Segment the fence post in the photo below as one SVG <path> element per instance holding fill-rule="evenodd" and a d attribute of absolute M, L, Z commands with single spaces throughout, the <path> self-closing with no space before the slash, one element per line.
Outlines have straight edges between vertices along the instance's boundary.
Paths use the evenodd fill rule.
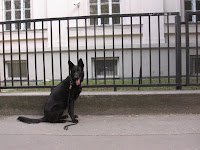
<path fill-rule="evenodd" d="M 116 92 L 117 91 L 117 87 L 115 85 L 114 87 L 114 91 Z"/>
<path fill-rule="evenodd" d="M 176 81 L 177 85 L 176 88 L 177 90 L 181 90 L 182 88 L 181 74 L 182 76 L 181 67 L 181 24 L 180 20 L 180 16 L 179 12 L 176 16 L 175 21 L 176 19 Z"/>
<path fill-rule="evenodd" d="M 188 25 L 189 21 L 189 14 L 187 11 L 185 17 L 185 21 L 186 25 L 185 23 L 186 28 L 185 26 L 186 30 L 186 84 L 188 87 L 189 83 L 189 23 Z"/>

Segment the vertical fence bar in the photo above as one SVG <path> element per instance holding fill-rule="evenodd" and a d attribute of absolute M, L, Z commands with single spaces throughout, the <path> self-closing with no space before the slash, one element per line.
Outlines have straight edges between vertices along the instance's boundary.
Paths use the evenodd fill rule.
<path fill-rule="evenodd" d="M 181 69 L 181 26 L 180 19 L 180 15 L 178 14 L 175 19 L 176 21 L 176 81 L 177 85 L 176 88 L 177 90 L 181 90 L 182 86 L 181 88 L 181 74 L 182 76 Z"/>
<path fill-rule="evenodd" d="M 170 83 L 170 46 L 169 33 L 170 32 L 169 27 L 169 15 L 167 15 L 167 38 L 168 52 L 168 83 Z"/>
<path fill-rule="evenodd" d="M 5 61 L 5 42 L 4 44 L 5 40 L 4 33 L 5 35 L 4 30 L 4 24 L 2 24 L 2 44 L 3 48 L 2 46 L 3 52 L 3 62 L 4 76 L 4 85 L 6 88 L 7 84 L 6 72 Z"/>
<path fill-rule="evenodd" d="M 104 52 L 103 50 L 104 54 L 104 83 L 106 86 L 106 61 L 105 56 L 106 58 L 105 51 L 105 19 L 103 16 L 102 20 L 103 18 L 103 46 Z"/>
<path fill-rule="evenodd" d="M 133 59 L 133 17 L 132 16 L 130 17 L 131 21 L 131 66 L 132 80 L 132 86 L 133 84 L 134 72 Z"/>
<path fill-rule="evenodd" d="M 159 53 L 159 83 L 161 83 L 161 48 L 160 45 L 161 47 L 160 40 L 161 40 L 160 37 L 160 17 L 158 14 L 158 39 Z"/>
<path fill-rule="evenodd" d="M 60 62 L 60 80 L 62 83 L 62 53 L 61 40 L 61 20 L 59 20 L 59 48 Z"/>
<path fill-rule="evenodd" d="M 199 60 L 198 53 L 198 17 L 196 13 L 196 83 L 198 83 L 198 79 L 199 69 L 198 70 L 199 63 L 198 58 Z"/>
<path fill-rule="evenodd" d="M 142 75 L 143 77 L 142 72 L 142 18 L 140 15 L 139 19 L 140 17 L 140 67 L 139 80 L 139 84 L 142 84 Z"/>
<path fill-rule="evenodd" d="M 36 87 L 38 83 L 37 82 L 37 55 L 36 50 L 37 52 L 36 47 L 36 22 L 34 22 L 34 43 L 35 57 L 35 79 Z"/>
<path fill-rule="evenodd" d="M 51 43 L 51 52 L 52 66 L 52 85 L 54 85 L 54 60 L 53 47 L 53 33 L 52 29 L 53 31 L 52 27 L 53 29 L 52 25 L 52 21 L 50 21 L 50 29 Z"/>
<path fill-rule="evenodd" d="M 94 16 L 94 43 L 95 57 L 95 61 L 94 59 L 95 62 L 94 63 L 95 67 L 94 65 L 95 75 L 95 85 L 97 85 L 97 67 L 96 63 L 97 51 L 96 53 L 97 47 L 96 34 L 96 19 Z M 98 21 L 98 18 L 97 19 Z"/>
<path fill-rule="evenodd" d="M 67 21 L 67 28 L 68 42 L 68 61 L 70 61 L 70 32 L 69 29 L 70 31 L 69 20 L 67 20 Z M 70 69 L 68 70 L 69 72 L 69 76 L 70 74 Z"/>
<path fill-rule="evenodd" d="M 44 21 L 42 21 L 42 43 L 43 57 L 43 75 L 44 83 L 44 87 L 46 84 L 46 77 L 45 64 L 45 52 L 44 39 Z"/>
<path fill-rule="evenodd" d="M 27 65 L 26 63 L 27 67 L 26 65 L 27 69 L 27 83 L 29 87 L 29 55 L 28 42 L 28 34 L 27 27 L 28 29 L 28 24 L 26 21 L 26 53 Z"/>
<path fill-rule="evenodd" d="M 3 48 L 2 46 L 3 52 L 3 62 L 4 76 L 4 85 L 6 88 L 7 84 L 6 72 L 5 61 L 5 42 L 4 44 L 5 40 L 5 36 L 4 33 L 5 35 L 4 30 L 4 24 L 2 24 L 2 44 Z M 6 24 L 5 23 L 5 25 L 6 25 Z"/>
<path fill-rule="evenodd" d="M 20 40 L 20 28 L 19 30 L 21 23 L 18 23 L 18 43 L 19 57 L 19 64 L 20 78 L 20 84 L 22 87 L 22 74 L 21 71 L 22 73 L 21 64 L 21 53 Z"/>
<path fill-rule="evenodd" d="M 116 85 L 115 84 L 115 30 L 114 21 L 114 17 L 112 17 L 112 36 L 113 40 L 112 38 L 113 42 L 113 85 Z M 114 91 L 115 91 L 118 89 L 114 86 Z"/>
<path fill-rule="evenodd" d="M 121 27 L 122 41 L 122 83 L 124 86 L 124 32 L 123 25 L 124 27 L 123 22 L 123 17 L 121 17 Z"/>
<path fill-rule="evenodd" d="M 85 19 L 85 39 L 86 53 L 86 75 L 87 81 L 87 85 L 89 85 L 88 78 L 88 43 L 87 30 L 87 19 Z"/>
<path fill-rule="evenodd" d="M 149 63 L 150 71 L 149 69 L 150 73 L 149 71 L 150 75 L 150 84 L 152 84 L 152 54 L 151 41 L 151 16 L 149 16 Z"/>
<path fill-rule="evenodd" d="M 186 30 L 186 85 L 188 86 L 190 84 L 189 71 L 189 54 L 190 56 L 189 49 L 189 14 L 190 13 L 186 12 L 185 18 L 186 26 L 185 24 Z"/>
<path fill-rule="evenodd" d="M 11 60 L 11 81 L 12 79 L 11 83 L 12 81 L 12 86 L 14 86 L 13 75 L 13 54 L 12 50 L 13 52 L 12 45 L 12 25 L 10 22 L 9 26 L 10 24 L 10 46 Z"/>
<path fill-rule="evenodd" d="M 79 56 L 79 40 L 78 27 L 78 19 L 76 19 L 76 34 L 77 38 L 76 36 L 77 44 L 77 62 L 78 64 Z"/>

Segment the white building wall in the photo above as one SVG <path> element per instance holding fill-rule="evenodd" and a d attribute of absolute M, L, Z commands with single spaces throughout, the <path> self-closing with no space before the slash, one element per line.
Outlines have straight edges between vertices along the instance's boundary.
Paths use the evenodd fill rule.
<path fill-rule="evenodd" d="M 66 17 L 81 16 L 89 16 L 89 0 L 80 0 L 80 6 L 78 7 L 73 4 L 77 1 L 75 0 L 61 0 L 57 1 L 51 0 L 31 0 L 31 19 Z M 140 13 L 148 13 L 171 12 L 180 12 L 183 20 L 184 16 L 184 0 L 121 0 L 121 14 Z M 158 68 L 159 70 L 158 61 L 158 17 L 151 17 L 151 41 L 153 46 L 152 51 L 152 76 L 158 76 Z M 131 77 L 131 70 L 130 31 L 130 18 L 128 18 L 123 20 L 124 26 L 124 61 L 125 66 L 124 73 L 125 77 Z M 142 44 L 143 62 L 142 60 L 143 68 L 143 76 L 149 76 L 149 49 L 148 45 L 149 40 L 148 17 L 142 19 Z M 134 68 L 134 77 L 139 77 L 140 61 L 140 50 L 139 43 L 140 45 L 139 17 L 134 19 L 133 23 L 133 42 L 134 48 L 133 52 Z M 167 76 L 167 49 L 166 44 L 167 36 L 166 17 L 160 17 L 160 27 L 161 51 L 161 76 Z M 46 75 L 47 80 L 52 80 L 51 52 L 51 37 L 50 22 L 44 22 L 44 35 Z M 53 21 L 52 26 L 53 34 L 54 68 L 54 73 L 55 79 L 60 79 L 60 74 L 59 63 L 60 59 L 59 52 L 59 37 L 58 22 Z M 43 80 L 43 49 L 42 47 L 43 43 L 42 38 L 41 23 L 36 23 L 36 48 L 38 53 L 37 56 L 37 60 L 38 80 Z M 68 72 L 68 66 L 67 62 L 68 58 L 68 48 L 67 21 L 61 21 L 61 35 L 62 39 L 61 43 L 62 47 L 62 57 L 63 77 L 67 76 Z M 94 78 L 93 71 L 94 45 L 94 27 L 92 26 L 88 26 L 87 30 L 88 38 L 88 62 L 89 78 Z M 170 74 L 175 76 L 175 50 L 174 52 L 175 44 L 175 36 L 174 17 L 170 17 Z M 121 38 L 121 26 L 117 25 L 115 27 L 115 56 L 118 60 L 119 77 L 122 77 L 122 58 L 121 49 L 122 45 Z M 30 80 L 35 80 L 35 63 L 35 54 L 33 30 L 32 30 L 28 31 L 29 43 L 29 58 Z M 71 53 L 70 57 L 73 62 L 76 62 L 77 37 L 76 36 L 76 21 L 70 21 L 70 47 Z M 86 53 L 85 48 L 85 21 L 83 20 L 78 22 L 78 33 L 79 49 L 80 51 L 79 56 L 85 58 Z M 106 35 L 105 37 L 106 45 L 106 57 L 112 57 L 112 26 L 105 26 Z M 96 26 L 97 44 L 97 57 L 103 57 L 103 41 L 102 26 Z M 18 38 L 17 31 L 13 31 L 13 60 L 18 60 Z M 26 61 L 26 50 L 25 31 L 21 31 L 20 35 L 21 41 L 20 40 L 22 56 L 21 59 Z M 5 50 L 8 55 L 6 55 L 6 61 L 10 61 L 10 49 L 9 32 L 5 31 Z M 0 0 L 0 9 L 2 13 L 0 13 L 0 21 L 3 21 L 3 11 L 2 4 L 3 0 Z M 1 78 L 3 81 L 3 66 L 1 62 L 0 67 Z M 3 62 L 2 53 L 2 49 L 0 49 L 0 61 Z M 2 36 L 0 36 L 0 47 L 2 47 Z M 2 29 L 0 25 L 0 34 Z M 183 31 L 183 40 L 184 38 L 184 29 Z M 87 24 L 89 24 L 89 20 L 87 20 Z M 191 38 L 195 39 L 195 35 Z M 181 43 L 185 43 L 184 39 Z M 183 72 L 185 72 L 185 68 L 183 68 Z M 33 23 L 31 28 L 33 29 Z M 83 60 L 86 64 L 86 60 Z M 184 59 L 182 59 L 183 63 Z"/>
<path fill-rule="evenodd" d="M 48 17 L 47 13 L 48 15 L 47 8 L 47 0 L 31 0 L 31 19 L 35 19 L 46 18 Z"/>

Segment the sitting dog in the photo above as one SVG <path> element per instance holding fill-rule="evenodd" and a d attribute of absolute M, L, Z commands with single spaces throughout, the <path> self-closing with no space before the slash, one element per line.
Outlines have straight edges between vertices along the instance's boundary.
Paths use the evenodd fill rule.
<path fill-rule="evenodd" d="M 39 119 L 32 119 L 24 117 L 18 117 L 17 121 L 18 120 L 22 122 L 30 124 L 35 123 L 45 122 L 56 123 L 64 123 L 66 122 L 65 118 L 67 118 L 67 116 L 63 116 L 63 114 L 66 108 L 68 108 L 68 112 L 71 118 L 73 123 L 78 123 L 78 119 L 77 121 L 78 116 L 74 114 L 74 103 L 75 101 L 78 97 L 82 90 L 81 83 L 83 81 L 84 75 L 84 69 L 83 71 L 84 65 L 82 59 L 80 59 L 77 66 L 76 66 L 70 61 L 68 62 L 70 71 L 71 72 L 69 76 L 54 88 L 49 97 L 45 105 L 44 110 L 44 117 Z"/>

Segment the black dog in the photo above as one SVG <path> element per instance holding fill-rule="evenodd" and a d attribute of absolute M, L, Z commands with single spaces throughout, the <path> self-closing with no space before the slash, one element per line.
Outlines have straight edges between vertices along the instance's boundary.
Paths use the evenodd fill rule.
<path fill-rule="evenodd" d="M 69 63 L 70 74 L 67 78 L 54 88 L 54 89 L 49 96 L 44 108 L 44 117 L 39 119 L 32 119 L 24 117 L 18 117 L 18 120 L 29 124 L 34 123 L 46 122 L 55 123 L 64 123 L 66 122 L 65 118 L 67 118 L 67 116 L 63 116 L 63 114 L 66 108 L 68 108 L 68 112 L 71 118 L 73 123 L 78 123 L 78 119 L 77 121 L 78 116 L 74 114 L 74 103 L 75 101 L 78 97 L 82 90 L 81 83 L 83 81 L 84 75 L 84 70 L 83 72 L 84 64 L 81 58 L 76 67 L 71 61 L 67 62 Z"/>

